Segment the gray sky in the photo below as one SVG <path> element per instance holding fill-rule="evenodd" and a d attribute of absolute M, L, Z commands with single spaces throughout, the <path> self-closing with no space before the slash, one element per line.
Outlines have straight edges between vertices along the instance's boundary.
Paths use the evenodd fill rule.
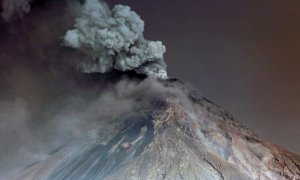
<path fill-rule="evenodd" d="M 300 149 L 300 17 L 300 0 L 265 0 L 257 1 L 235 0 L 231 1 L 217 0 L 188 0 L 184 1 L 180 0 L 128 0 L 122 1 L 110 0 L 111 4 L 120 3 L 129 5 L 140 14 L 146 23 L 146 37 L 163 41 L 167 47 L 166 59 L 168 66 L 169 75 L 188 81 L 196 86 L 211 100 L 222 106 L 248 127 L 265 139 L 284 146 L 289 149 L 299 153 Z"/>

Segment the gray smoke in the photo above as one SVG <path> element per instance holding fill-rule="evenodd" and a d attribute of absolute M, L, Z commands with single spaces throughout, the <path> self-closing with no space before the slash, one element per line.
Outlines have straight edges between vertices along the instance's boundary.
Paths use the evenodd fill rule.
<path fill-rule="evenodd" d="M 33 97 L 28 100 L 22 97 L 16 97 L 11 100 L 0 100 L 0 142 L 1 146 L 0 157 L 0 180 L 8 179 L 8 177 L 21 171 L 35 163 L 40 162 L 50 157 L 53 153 L 61 148 L 73 143 L 77 143 L 81 140 L 97 140 L 97 143 L 105 144 L 119 131 L 126 118 L 122 119 L 123 115 L 135 114 L 140 107 L 148 107 L 153 100 L 164 100 L 167 96 L 171 95 L 178 98 L 178 102 L 182 103 L 189 104 L 182 90 L 175 87 L 165 87 L 155 79 L 149 78 L 141 82 L 135 82 L 130 79 L 125 78 L 120 81 L 110 86 L 99 94 L 91 95 L 90 90 L 85 90 L 81 93 L 68 92 L 68 95 L 61 96 L 57 98 L 50 94 L 51 98 L 48 99 L 45 105 L 42 97 Z M 111 134 L 111 137 L 99 137 L 100 133 L 107 134 Z M 42 95 L 35 92 L 39 96 Z"/>
<path fill-rule="evenodd" d="M 81 63 L 80 67 L 85 72 L 99 72 L 104 73 L 109 72 L 115 69 L 121 71 L 129 71 L 133 70 L 138 73 L 156 77 L 167 78 L 166 65 L 163 59 L 163 55 L 166 51 L 165 46 L 159 41 L 154 41 L 146 40 L 143 35 L 144 29 L 144 23 L 140 16 L 130 9 L 130 7 L 121 5 L 116 5 L 111 11 L 107 4 L 98 0 L 86 0 L 81 9 L 80 16 L 76 19 L 75 28 L 66 32 L 64 39 L 64 44 L 69 47 L 81 50 L 89 55 L 89 59 Z"/>
<path fill-rule="evenodd" d="M 49 100 L 44 106 L 44 108 L 38 107 L 42 100 L 35 97 L 29 100 L 21 97 L 17 97 L 13 99 L 0 101 L 0 142 L 1 146 L 0 157 L 0 179 L 7 179 L 7 176 L 11 175 L 37 162 L 44 160 L 48 157 L 55 151 L 65 145 L 69 144 L 79 138 L 93 138 L 94 134 L 101 131 L 101 127 L 105 126 L 113 121 L 118 116 L 132 110 L 135 104 L 134 97 L 129 95 L 133 91 L 123 86 L 131 86 L 124 82 L 105 91 L 101 95 L 93 96 L 92 101 L 83 94 L 71 94 L 56 101 Z M 126 93 L 120 92 L 127 89 Z M 129 96 L 124 97 L 125 93 Z"/>
<path fill-rule="evenodd" d="M 17 15 L 21 17 L 22 17 L 24 13 L 28 13 L 30 10 L 30 4 L 32 0 L 2 0 L 2 11 L 1 15 L 4 20 L 8 21 L 12 16 Z"/>
<path fill-rule="evenodd" d="M 90 87 L 89 78 L 86 82 L 77 81 L 78 71 L 73 69 L 73 62 L 76 63 L 86 57 L 85 53 L 89 54 L 90 58 L 97 57 L 99 61 L 93 66 L 91 58 L 82 68 L 85 72 L 108 72 L 114 69 L 123 71 L 134 70 L 140 73 L 162 77 L 166 77 L 166 68 L 162 57 L 165 49 L 161 42 L 146 41 L 143 37 L 143 22 L 138 15 L 125 6 L 116 6 L 112 11 L 102 2 L 88 0 L 83 6 L 79 17 L 76 21 L 75 29 L 68 31 L 64 39 L 73 47 L 71 42 L 77 38 L 77 51 L 60 46 L 61 42 L 60 38 L 72 25 L 73 15 L 67 7 L 68 3 L 64 1 L 47 1 L 42 11 L 33 11 L 21 20 L 8 23 L 0 24 L 0 140 L 1 147 L 0 156 L 0 179 L 8 179 L 7 176 L 45 159 L 58 149 L 76 140 L 86 136 L 90 137 L 102 127 L 108 127 L 112 120 L 119 116 L 128 112 L 136 112 L 132 109 L 146 105 L 135 98 L 143 93 L 157 97 L 162 96 L 158 83 L 154 79 L 148 80 L 140 84 L 124 80 L 117 84 L 113 84 L 105 92 L 102 88 L 107 85 L 107 81 L 95 83 L 100 86 L 101 92 Z M 11 3 L 14 7 L 3 12 L 2 16 L 7 18 L 24 11 L 19 8 L 22 1 L 6 1 L 2 3 Z M 113 63 L 113 67 L 102 63 Z M 114 42 L 119 39 L 121 43 Z M 95 34 L 98 38 L 92 38 Z M 115 34 L 117 39 L 112 38 Z M 30 1 L 26 1 L 28 6 Z M 103 71 L 98 69 L 108 69 Z"/>

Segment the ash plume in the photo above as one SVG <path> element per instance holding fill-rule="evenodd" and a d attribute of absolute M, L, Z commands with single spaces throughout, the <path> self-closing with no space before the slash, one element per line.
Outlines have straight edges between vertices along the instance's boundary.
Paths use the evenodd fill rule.
<path fill-rule="evenodd" d="M 92 49 L 86 42 L 80 42 L 80 52 L 61 46 L 61 38 L 72 25 L 73 15 L 70 11 L 76 9 L 78 4 L 70 8 L 68 1 L 45 1 L 42 11 L 32 11 L 22 19 L 1 24 L 0 40 L 0 67 L 0 142 L 1 146 L 0 157 L 0 179 L 8 179 L 7 177 L 35 163 L 45 160 L 55 151 L 79 138 L 87 136 L 92 137 L 95 131 L 108 124 L 118 116 L 132 110 L 137 106 L 143 106 L 143 103 L 137 103 L 135 98 L 137 94 L 144 92 L 151 91 L 150 87 L 156 84 L 149 81 L 140 85 L 127 81 L 123 81 L 115 86 L 113 82 L 101 81 L 96 81 L 101 90 L 89 86 L 89 78 L 83 80 L 77 77 L 83 75 L 73 66 L 86 57 L 85 53 L 92 55 L 98 51 Z M 119 6 L 121 9 L 116 8 L 115 16 L 121 16 L 122 12 L 137 16 L 132 20 L 127 36 L 120 36 L 124 42 L 118 52 L 112 49 L 116 56 L 124 53 L 125 43 L 134 42 L 136 47 L 129 43 L 132 51 L 136 51 L 135 58 L 150 57 L 162 57 L 153 53 L 158 43 L 143 39 L 142 33 L 135 37 L 135 33 L 142 32 L 144 26 L 136 27 L 139 23 L 132 23 L 138 21 L 139 17 L 127 7 Z M 142 72 L 147 70 L 148 76 L 150 71 L 156 73 L 154 67 L 160 67 L 165 73 L 165 66 L 162 59 L 139 59 L 145 61 L 143 65 L 137 65 L 136 71 Z M 92 2 L 101 6 L 95 6 L 96 15 L 103 12 L 113 14 L 104 3 L 96 1 L 87 1 L 83 6 L 93 7 Z M 4 10 L 9 18 L 22 12 L 14 5 L 14 11 Z M 78 18 L 77 23 L 90 23 L 90 19 L 84 20 L 85 16 L 81 13 L 82 19 Z M 95 17 L 92 22 L 96 24 L 102 20 Z M 117 29 L 126 29 L 127 24 L 120 25 Z M 98 55 L 103 55 L 107 49 L 102 45 L 103 51 Z M 122 66 L 126 70 L 131 68 L 128 64 Z M 102 90 L 107 84 L 111 84 L 107 90 Z M 160 53 L 164 53 L 164 46 L 161 45 Z M 13 5 L 18 1 L 5 1 Z M 122 34 L 116 30 L 110 33 Z M 137 43 L 141 47 L 146 49 L 138 49 Z M 100 43 L 95 41 L 95 45 L 100 46 Z M 33 4 L 32 9 L 39 8 Z M 113 55 L 109 55 L 112 59 L 116 59 Z M 161 93 L 154 93 L 154 97 Z M 107 44 L 111 39 L 106 39 Z M 146 54 L 148 49 L 151 54 Z M 86 27 L 86 31 L 91 27 Z M 87 34 L 77 34 L 82 36 Z"/>
<path fill-rule="evenodd" d="M 114 6 L 111 11 L 105 2 L 97 0 L 86 0 L 81 9 L 80 15 L 77 19 L 73 29 L 67 31 L 64 37 L 64 45 L 84 52 L 90 56 L 85 62 L 82 62 L 80 66 L 83 72 L 96 72 L 105 73 L 113 70 L 126 71 L 134 70 L 138 73 L 156 77 L 167 78 L 166 65 L 163 59 L 163 55 L 166 51 L 165 46 L 159 41 L 154 41 L 146 40 L 143 35 L 144 29 L 144 23 L 140 16 L 133 11 L 128 6 L 118 5 Z"/>
<path fill-rule="evenodd" d="M 12 16 L 17 15 L 21 17 L 22 17 L 24 13 L 28 13 L 30 10 L 30 3 L 33 1 L 31 0 L 3 0 L 1 6 L 2 4 L 2 11 L 1 15 L 4 20 L 8 21 Z"/>

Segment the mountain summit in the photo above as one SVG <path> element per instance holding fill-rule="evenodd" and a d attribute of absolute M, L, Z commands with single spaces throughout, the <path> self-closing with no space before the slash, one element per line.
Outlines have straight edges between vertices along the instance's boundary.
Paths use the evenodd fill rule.
<path fill-rule="evenodd" d="M 127 112 L 117 116 L 112 120 L 101 119 L 98 127 L 93 135 L 85 137 L 67 146 L 63 147 L 47 159 L 32 166 L 17 175 L 14 179 L 126 179 L 238 179 L 300 179 L 300 157 L 278 146 L 265 141 L 243 126 L 228 113 L 219 106 L 207 100 L 195 89 L 176 79 L 158 80 L 146 79 L 134 84 L 129 92 L 119 94 L 119 98 L 133 98 L 135 103 Z M 126 87 L 131 86 L 129 81 L 125 81 Z"/>

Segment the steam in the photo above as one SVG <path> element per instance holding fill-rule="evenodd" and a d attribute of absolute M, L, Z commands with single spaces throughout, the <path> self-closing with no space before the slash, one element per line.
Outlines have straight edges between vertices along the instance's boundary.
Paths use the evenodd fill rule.
<path fill-rule="evenodd" d="M 1 6 L 2 4 L 2 11 L 1 15 L 4 20 L 8 21 L 12 16 L 18 14 L 16 15 L 23 16 L 24 13 L 28 13 L 30 10 L 30 2 L 33 0 L 3 0 Z"/>
<path fill-rule="evenodd" d="M 166 65 L 163 59 L 163 56 L 166 51 L 165 46 L 159 41 L 154 41 L 146 40 L 143 35 L 144 29 L 144 23 L 140 16 L 130 9 L 130 7 L 121 5 L 116 5 L 111 11 L 106 3 L 96 0 L 86 0 L 82 7 L 79 18 L 76 19 L 75 28 L 67 31 L 64 37 L 64 44 L 69 47 L 81 50 L 89 55 L 89 59 L 80 65 L 81 69 L 85 72 L 98 72 L 105 73 L 113 70 L 126 71 L 130 71 L 134 70 L 138 73 L 156 77 L 167 78 Z"/>

